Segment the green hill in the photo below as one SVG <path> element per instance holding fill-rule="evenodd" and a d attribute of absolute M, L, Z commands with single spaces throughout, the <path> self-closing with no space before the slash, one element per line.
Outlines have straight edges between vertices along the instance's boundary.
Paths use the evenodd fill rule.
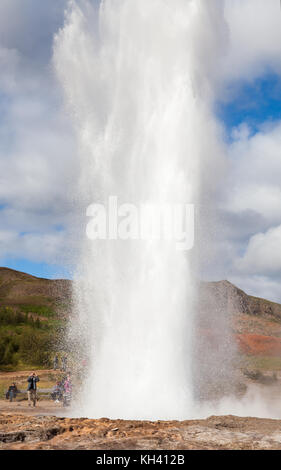
<path fill-rule="evenodd" d="M 9 306 L 16 309 L 24 306 L 26 311 L 28 306 L 32 307 L 31 311 L 37 307 L 44 307 L 48 310 L 52 310 L 61 314 L 67 312 L 70 303 L 71 291 L 71 281 L 67 280 L 54 280 L 39 278 L 7 268 L 0 268 L 0 306 Z"/>
<path fill-rule="evenodd" d="M 59 340 L 64 334 L 67 319 L 71 312 L 71 303 L 72 281 L 62 279 L 58 280 L 43 279 L 7 268 L 0 268 L 0 369 L 11 368 L 21 368 L 29 366 L 44 367 L 49 365 L 55 351 L 63 350 L 63 342 Z M 268 336 L 281 337 L 281 305 L 262 299 L 250 296 L 226 280 L 218 282 L 201 282 L 199 288 L 199 297 L 195 317 L 198 328 L 203 332 L 216 331 L 220 342 L 224 336 L 227 347 L 227 331 L 231 333 L 227 325 L 231 325 L 232 334 L 264 335 Z"/>
<path fill-rule="evenodd" d="M 59 348 L 60 338 L 64 331 L 66 319 L 70 311 L 71 295 L 71 281 L 65 280 L 52 280 L 39 278 L 7 268 L 0 268 L 0 369 L 15 368 L 22 368 L 27 366 L 48 367 L 55 351 Z"/>

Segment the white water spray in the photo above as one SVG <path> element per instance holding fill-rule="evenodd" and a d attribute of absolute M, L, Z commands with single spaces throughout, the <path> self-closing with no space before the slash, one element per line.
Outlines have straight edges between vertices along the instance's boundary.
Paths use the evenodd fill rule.
<path fill-rule="evenodd" d="M 97 7 L 94 1 L 70 1 L 65 25 L 56 38 L 55 47 L 56 69 L 65 90 L 68 104 L 74 119 L 78 137 L 81 166 L 78 195 L 79 203 L 85 212 L 89 203 L 107 203 L 109 196 L 117 196 L 121 203 L 127 202 L 138 206 L 142 203 L 196 204 L 199 198 L 201 166 L 211 153 L 214 140 L 212 119 L 210 113 L 211 92 L 209 79 L 219 44 L 219 30 L 223 7 L 220 0 L 105 0 Z M 154 419 L 187 418 L 193 414 L 192 356 L 193 306 L 195 292 L 190 252 L 177 251 L 173 242 L 123 241 L 111 240 L 95 242 L 86 239 L 86 235 L 82 242 L 80 262 L 77 271 L 78 286 L 75 293 L 76 308 L 79 314 L 79 323 L 73 327 L 81 335 L 88 354 L 88 372 L 79 403 L 79 414 L 95 417 Z"/>

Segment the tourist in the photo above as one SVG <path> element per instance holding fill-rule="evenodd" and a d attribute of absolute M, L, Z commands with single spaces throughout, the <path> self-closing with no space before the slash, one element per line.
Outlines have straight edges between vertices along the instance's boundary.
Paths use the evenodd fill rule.
<path fill-rule="evenodd" d="M 40 379 L 39 378 L 34 371 L 28 378 L 27 380 L 28 384 L 27 393 L 28 391 L 28 405 L 31 406 L 31 402 L 33 402 L 33 406 L 35 407 L 36 406 L 37 396 L 37 383 L 38 383 Z"/>
<path fill-rule="evenodd" d="M 12 384 L 9 388 L 6 395 L 6 398 L 10 400 L 11 403 L 15 397 L 16 399 L 17 392 L 18 394 L 18 390 L 17 387 L 15 383 L 12 383 Z"/>
<path fill-rule="evenodd" d="M 71 401 L 72 393 L 72 385 L 71 378 L 70 374 L 68 374 L 63 386 L 64 387 L 63 402 L 63 406 L 69 406 Z"/>
<path fill-rule="evenodd" d="M 67 356 L 64 356 L 62 359 L 62 366 L 61 370 L 65 372 L 67 369 Z"/>
<path fill-rule="evenodd" d="M 57 382 L 55 386 L 53 388 L 51 394 L 51 398 L 56 402 L 54 403 L 59 403 L 59 401 L 61 401 L 63 397 L 63 387 L 61 382 Z"/>
<path fill-rule="evenodd" d="M 57 370 L 59 365 L 59 359 L 57 353 L 54 358 L 53 367 L 54 370 Z"/>

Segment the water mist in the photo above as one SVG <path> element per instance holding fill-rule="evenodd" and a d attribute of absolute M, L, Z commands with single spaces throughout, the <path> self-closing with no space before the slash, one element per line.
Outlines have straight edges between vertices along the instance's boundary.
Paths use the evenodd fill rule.
<path fill-rule="evenodd" d="M 78 140 L 81 173 L 77 191 L 77 202 L 85 215 L 89 204 L 96 203 L 107 205 L 110 197 L 115 196 L 122 203 L 128 203 L 138 207 L 142 204 L 197 204 L 200 196 L 202 167 L 208 168 L 207 159 L 215 152 L 215 140 L 211 110 L 212 95 L 210 81 L 220 40 L 219 34 L 223 15 L 223 2 L 203 0 L 105 0 L 98 5 L 94 1 L 80 0 L 69 3 L 64 27 L 55 39 L 55 62 L 57 73 L 64 87 L 68 108 L 72 115 Z M 196 275 L 193 252 L 177 250 L 173 241 L 139 240 L 89 240 L 85 234 L 81 246 L 81 254 L 76 272 L 75 307 L 78 317 L 72 325 L 72 338 L 81 338 L 80 349 L 87 354 L 87 374 L 77 405 L 77 413 L 93 417 L 156 419 L 182 419 L 192 416 L 194 407 L 192 368 L 192 341 L 196 292 L 194 279 Z"/>

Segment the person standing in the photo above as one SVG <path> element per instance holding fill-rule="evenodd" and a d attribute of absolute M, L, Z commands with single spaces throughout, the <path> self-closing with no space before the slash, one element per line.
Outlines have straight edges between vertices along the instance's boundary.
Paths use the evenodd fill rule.
<path fill-rule="evenodd" d="M 72 395 L 72 385 L 71 378 L 70 374 L 68 374 L 63 386 L 64 387 L 63 402 L 63 406 L 70 406 Z"/>
<path fill-rule="evenodd" d="M 37 384 L 40 380 L 38 376 L 37 376 L 35 372 L 33 372 L 28 378 L 27 380 L 28 384 L 27 392 L 28 394 L 28 405 L 31 406 L 31 402 L 33 402 L 33 406 L 35 407 L 36 406 L 37 396 Z"/>
<path fill-rule="evenodd" d="M 54 403 L 58 403 L 62 400 L 63 396 L 63 390 L 62 385 L 60 381 L 59 380 L 53 388 L 51 394 L 51 398 L 56 402 Z"/>
<path fill-rule="evenodd" d="M 7 394 L 7 398 L 8 398 L 11 403 L 15 397 L 16 399 L 16 396 L 18 392 L 18 391 L 17 387 L 15 383 L 13 383 L 9 388 Z"/>
<path fill-rule="evenodd" d="M 58 369 L 59 363 L 58 354 L 56 354 L 54 358 L 53 369 L 56 370 Z"/>
<path fill-rule="evenodd" d="M 62 366 L 61 370 L 65 372 L 66 372 L 67 368 L 67 356 L 64 356 L 62 359 Z"/>

